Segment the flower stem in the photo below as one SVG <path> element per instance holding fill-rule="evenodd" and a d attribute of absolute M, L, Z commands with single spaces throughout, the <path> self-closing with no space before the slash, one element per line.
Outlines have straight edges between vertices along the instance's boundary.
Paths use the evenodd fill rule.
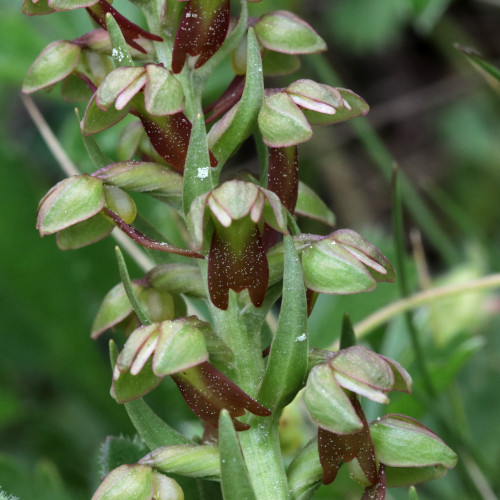
<path fill-rule="evenodd" d="M 274 416 L 262 418 L 252 418 L 252 427 L 247 431 L 238 434 L 249 476 L 257 500 L 285 500 L 290 498 L 289 490 L 279 443 L 278 426 L 278 419 Z"/>
<path fill-rule="evenodd" d="M 259 383 L 264 371 L 264 363 L 262 355 L 260 336 L 260 332 L 249 332 L 241 320 L 240 309 L 236 295 L 233 291 L 229 291 L 229 305 L 227 311 L 222 311 L 211 304 L 211 311 L 214 323 L 215 329 L 224 342 L 230 347 L 234 354 L 234 366 L 231 374 L 235 379 L 234 381 L 246 392 L 251 396 L 255 397 Z"/>
<path fill-rule="evenodd" d="M 358 338 L 368 335 L 371 331 L 387 322 L 394 317 L 412 309 L 457 295 L 465 293 L 475 292 L 488 290 L 500 287 L 500 272 L 458 285 L 446 285 L 421 292 L 395 302 L 379 310 L 355 325 L 356 334 Z"/>

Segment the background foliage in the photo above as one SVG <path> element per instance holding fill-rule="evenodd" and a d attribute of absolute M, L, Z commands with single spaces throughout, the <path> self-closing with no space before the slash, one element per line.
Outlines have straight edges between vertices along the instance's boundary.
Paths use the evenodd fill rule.
<path fill-rule="evenodd" d="M 410 238 L 406 240 L 408 284 L 412 292 L 434 285 L 459 282 L 500 271 L 498 196 L 500 185 L 500 100 L 453 46 L 455 42 L 478 49 L 492 61 L 500 59 L 500 2 L 494 0 L 337 0 L 309 2 L 302 0 L 268 0 L 252 6 L 254 16 L 271 9 L 289 9 L 308 19 L 330 46 L 325 58 L 304 57 L 300 76 L 350 88 L 365 98 L 373 109 L 366 120 L 315 130 L 314 139 L 300 148 L 302 180 L 316 187 L 337 214 L 337 226 L 354 228 L 376 244 L 395 263 L 391 224 L 391 187 L 388 179 L 394 160 L 430 210 L 427 217 L 404 192 L 406 233 L 415 228 L 420 233 L 427 267 L 414 258 Z M 103 296 L 119 280 L 111 239 L 78 251 L 60 252 L 53 238 L 40 239 L 34 225 L 37 202 L 63 175 L 22 107 L 19 95 L 23 75 L 43 47 L 55 39 L 73 39 L 92 27 L 82 11 L 29 19 L 21 15 L 21 1 L 2 5 L 3 23 L 0 32 L 0 159 L 0 257 L 0 487 L 23 499 L 88 499 L 99 481 L 98 448 L 108 434 L 133 434 L 124 410 L 109 397 L 110 374 L 106 341 L 90 341 L 89 326 Z M 400 317 L 365 338 L 380 352 L 398 359 L 415 376 L 415 398 L 396 396 L 384 411 L 410 414 L 430 426 L 460 454 L 460 465 L 441 480 L 418 488 L 420 499 L 493 499 L 500 491 L 500 449 L 498 445 L 500 323 L 498 294 L 467 294 L 416 311 L 412 318 L 422 342 L 437 395 L 433 402 L 421 397 L 424 391 L 404 320 Z M 347 297 L 322 296 L 310 320 L 313 346 L 328 347 L 339 335 L 342 314 L 347 311 L 355 322 L 399 297 L 398 285 L 381 284 L 373 293 Z M 35 99 L 70 157 L 84 171 L 90 169 L 71 104 L 61 102 L 57 91 Z M 171 424 L 181 418 L 188 429 L 194 420 L 172 386 L 165 382 L 149 401 Z M 342 480 L 319 490 L 316 498 L 360 498 L 351 481 Z M 221 71 L 208 90 L 215 97 L 229 77 Z M 113 155 L 113 135 L 102 134 L 100 143 Z M 128 2 L 117 0 L 116 7 L 133 16 L 137 13 Z M 254 153 L 251 145 L 239 154 L 240 162 L 250 162 Z M 296 447 L 300 436 L 284 434 L 287 447 Z M 455 429 L 444 428 L 439 414 L 455 422 Z M 392 498 L 407 498 L 407 491 L 392 490 Z M 272 86 L 285 86 L 287 78 L 271 81 Z M 326 232 L 324 227 L 310 227 L 310 232 Z M 130 266 L 137 278 L 141 272 Z M 161 213 L 151 213 L 159 221 Z"/>

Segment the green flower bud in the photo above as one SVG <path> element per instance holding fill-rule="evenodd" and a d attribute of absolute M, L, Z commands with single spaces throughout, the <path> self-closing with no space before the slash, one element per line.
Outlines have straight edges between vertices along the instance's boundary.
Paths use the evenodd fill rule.
<path fill-rule="evenodd" d="M 50 86 L 62 80 L 72 73 L 76 66 L 82 50 L 80 46 L 71 42 L 63 40 L 59 40 L 48 45 L 37 58 L 30 67 L 23 83 L 23 92 L 28 94 Z"/>
<path fill-rule="evenodd" d="M 324 41 L 311 26 L 297 16 L 287 11 L 277 11 L 263 16 L 254 26 L 259 41 L 266 49 L 287 54 L 303 54 L 319 52 L 327 49 L 326 45 Z"/>
<path fill-rule="evenodd" d="M 141 459 L 138 463 L 149 466 L 166 473 L 180 474 L 191 477 L 208 478 L 218 478 L 220 475 L 220 460 L 218 447 L 214 445 L 194 445 L 186 444 L 161 447 L 155 450 Z"/>
<path fill-rule="evenodd" d="M 52 234 L 80 222 L 88 219 L 99 212 L 104 207 L 105 201 L 103 182 L 88 175 L 79 175 L 70 177 L 60 182 L 49 191 L 41 201 L 38 208 L 37 221 L 37 228 L 42 236 Z"/>
<path fill-rule="evenodd" d="M 392 282 L 395 278 L 394 270 L 388 261 L 377 248 L 352 230 L 339 230 L 324 238 L 311 243 L 302 253 L 302 260 L 305 282 L 308 288 L 316 292 L 332 294 L 347 294 L 371 291 L 376 287 L 377 282 L 385 281 Z"/>
<path fill-rule="evenodd" d="M 152 468 L 144 465 L 122 465 L 114 470 L 106 477 L 92 497 L 92 500 L 151 500 L 153 488 L 151 478 Z"/>

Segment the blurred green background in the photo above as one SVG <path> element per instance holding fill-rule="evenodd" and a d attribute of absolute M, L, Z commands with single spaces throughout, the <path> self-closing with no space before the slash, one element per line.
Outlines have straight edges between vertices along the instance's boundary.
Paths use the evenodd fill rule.
<path fill-rule="evenodd" d="M 337 215 L 337 226 L 358 230 L 393 259 L 390 174 L 395 162 L 414 188 L 404 191 L 405 217 L 408 256 L 405 264 L 412 292 L 434 285 L 458 283 L 500 271 L 499 195 L 500 191 L 500 98 L 452 45 L 456 42 L 479 50 L 492 62 L 500 60 L 500 2 L 496 0 L 268 0 L 250 7 L 253 15 L 285 8 L 305 17 L 327 41 L 330 51 L 324 56 L 303 56 L 301 71 L 292 78 L 308 78 L 353 89 L 373 107 L 366 120 L 315 130 L 314 139 L 300 148 L 302 179 L 318 190 Z M 103 296 L 119 280 L 111 239 L 82 250 L 62 253 L 52 238 L 40 239 L 34 227 L 37 202 L 63 175 L 28 116 L 19 97 L 23 77 L 35 57 L 51 40 L 76 38 L 92 27 L 82 11 L 29 19 L 21 14 L 21 2 L 3 2 L 0 36 L 0 210 L 0 488 L 24 500 L 89 499 L 98 482 L 97 450 L 107 435 L 134 435 L 124 410 L 109 397 L 110 375 L 106 339 L 95 342 L 89 338 L 90 324 Z M 399 360 L 415 377 L 415 396 L 394 396 L 389 407 L 366 406 L 370 417 L 386 412 L 406 413 L 428 424 L 460 454 L 460 465 L 443 479 L 418 487 L 419 499 L 494 499 L 500 492 L 499 400 L 500 360 L 500 295 L 476 292 L 417 310 L 411 318 L 423 345 L 437 397 L 431 403 L 421 396 L 425 393 L 408 337 L 407 325 L 400 317 L 365 338 L 372 347 Z M 321 297 L 310 321 L 313 346 L 326 347 L 338 337 L 342 313 L 349 312 L 355 322 L 400 297 L 397 285 L 380 285 L 374 293 L 345 297 Z M 61 101 L 57 91 L 34 98 L 70 157 L 83 171 L 89 168 L 72 105 Z M 149 401 L 170 424 L 189 430 L 194 420 L 172 387 L 165 382 Z M 359 499 L 360 493 L 344 472 L 336 484 L 318 489 L 317 498 Z M 124 0 L 116 0 L 115 7 L 134 16 L 138 13 Z M 113 134 L 100 139 L 103 148 L 113 155 Z M 408 498 L 406 488 L 389 492 L 388 498 Z M 210 88 L 214 95 L 222 91 L 217 82 L 229 79 L 223 73 Z M 271 80 L 268 86 L 282 86 L 293 77 Z M 305 230 L 325 233 L 328 228 L 312 225 Z M 131 264 L 131 273 L 138 278 L 141 272 Z M 425 265 L 413 257 L 414 249 Z"/>

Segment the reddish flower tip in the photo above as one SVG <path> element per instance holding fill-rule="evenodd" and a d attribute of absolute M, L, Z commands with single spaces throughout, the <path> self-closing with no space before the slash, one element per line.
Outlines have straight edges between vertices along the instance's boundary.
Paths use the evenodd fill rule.
<path fill-rule="evenodd" d="M 216 230 L 213 236 L 210 249 L 208 267 L 208 286 L 211 300 L 216 307 L 223 310 L 227 310 L 229 298 L 229 288 L 238 293 L 247 288 L 254 307 L 260 307 L 265 297 L 269 279 L 269 269 L 262 239 L 258 228 L 255 224 L 247 238 L 246 243 L 241 249 L 236 249 L 228 239 L 224 237 L 225 229 Z M 230 227 L 227 231 L 234 229 Z"/>
<path fill-rule="evenodd" d="M 228 87 L 220 97 L 213 103 L 204 109 L 204 113 L 210 113 L 206 120 L 206 124 L 210 124 L 225 113 L 241 99 L 245 85 L 245 75 L 236 75 Z"/>
<path fill-rule="evenodd" d="M 269 148 L 268 189 L 277 194 L 284 206 L 293 214 L 297 202 L 298 194 L 298 149 L 296 145 L 282 148 Z"/>
<path fill-rule="evenodd" d="M 107 13 L 109 13 L 113 16 L 120 28 L 126 41 L 130 46 L 143 53 L 146 53 L 145 49 L 135 41 L 137 38 L 142 37 L 154 41 L 164 41 L 161 37 L 148 32 L 144 30 L 134 23 L 130 21 L 115 9 L 105 0 L 99 0 L 99 2 L 92 6 L 87 8 L 87 10 L 90 15 L 102 28 L 106 29 L 106 23 L 105 18 Z"/>
<path fill-rule="evenodd" d="M 208 2 L 204 0 L 189 0 L 179 25 L 174 44 L 172 59 L 172 71 L 177 74 L 182 70 L 187 56 L 199 56 L 195 65 L 195 69 L 201 67 L 219 48 L 225 40 L 229 26 L 230 10 L 230 0 L 220 0 L 214 8 L 214 2 Z"/>
<path fill-rule="evenodd" d="M 155 151 L 177 171 L 183 172 L 191 133 L 192 125 L 183 112 L 171 115 L 156 117 L 141 111 L 135 110 L 142 123 L 145 131 Z"/>
<path fill-rule="evenodd" d="M 335 480 L 341 463 L 350 461 L 357 458 L 361 468 L 372 485 L 376 485 L 379 479 L 375 459 L 375 452 L 368 424 L 365 416 L 357 397 L 353 395 L 350 400 L 358 416 L 364 424 L 362 430 L 356 433 L 340 435 L 328 431 L 320 427 L 318 429 L 318 446 L 320 461 L 323 471 L 323 484 L 329 484 Z"/>
<path fill-rule="evenodd" d="M 225 408 L 230 414 L 236 430 L 241 431 L 249 429 L 249 425 L 239 421 L 235 418 L 244 415 L 246 410 L 258 416 L 269 416 L 272 412 L 252 398 L 223 374 L 209 363 L 205 362 L 188 370 L 172 376 L 182 395 L 193 412 L 205 422 L 214 428 L 218 427 L 219 412 Z"/>
<path fill-rule="evenodd" d="M 386 481 L 385 466 L 381 463 L 379 467 L 378 474 L 378 479 L 377 484 L 367 487 L 365 491 L 361 500 L 385 500 L 386 496 Z"/>

